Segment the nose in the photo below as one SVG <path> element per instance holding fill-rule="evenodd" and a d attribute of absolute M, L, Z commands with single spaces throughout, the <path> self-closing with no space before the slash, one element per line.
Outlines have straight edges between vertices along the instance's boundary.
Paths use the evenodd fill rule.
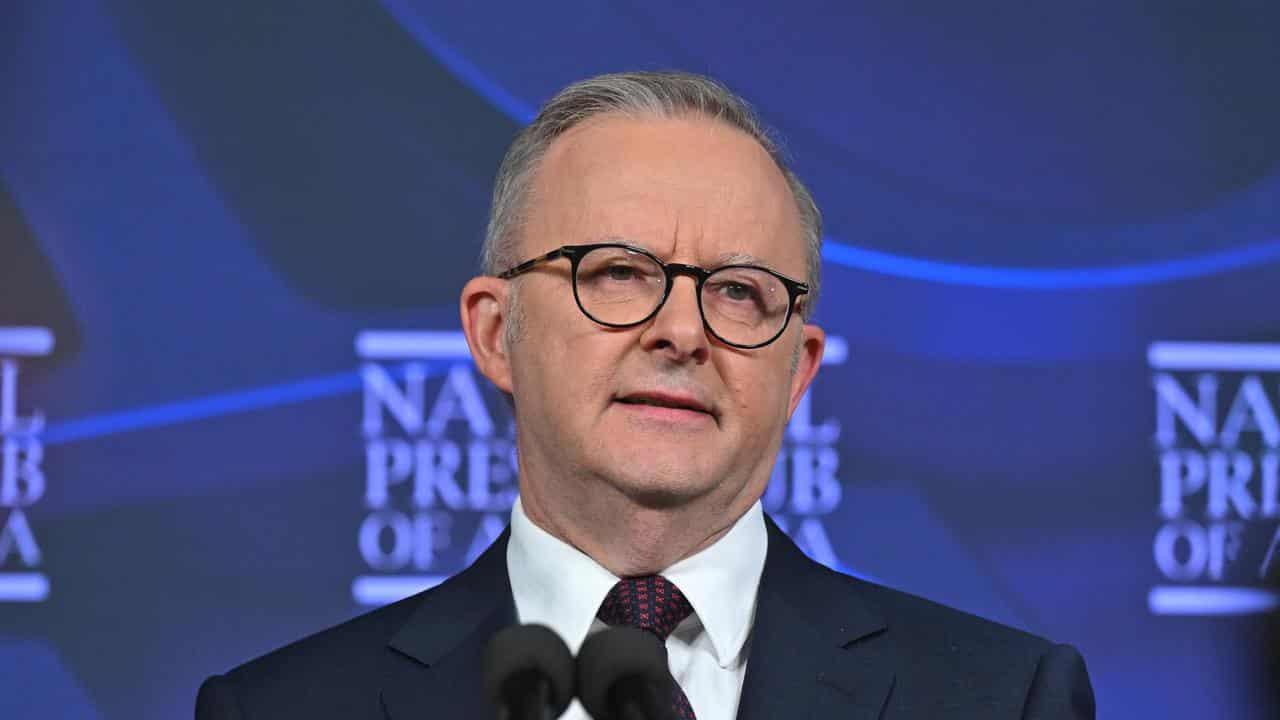
<path fill-rule="evenodd" d="M 693 278 L 681 275 L 674 278 L 670 292 L 664 304 L 646 326 L 641 336 L 641 343 L 645 350 L 665 354 L 671 361 L 703 363 L 709 358 L 710 342 L 704 326 L 698 303 L 696 283 Z"/>

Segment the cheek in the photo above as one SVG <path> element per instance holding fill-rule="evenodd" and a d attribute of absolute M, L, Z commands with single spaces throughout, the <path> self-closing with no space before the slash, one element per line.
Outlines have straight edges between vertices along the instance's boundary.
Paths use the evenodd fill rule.
<path fill-rule="evenodd" d="M 742 413 L 742 422 L 749 427 L 744 432 L 749 434 L 751 442 L 765 444 L 773 442 L 788 422 L 793 375 L 790 371 L 791 349 L 778 342 L 768 348 L 769 354 L 741 359 L 749 361 L 733 368 L 725 368 L 725 372 L 734 372 L 730 382 L 730 388 Z"/>
<path fill-rule="evenodd" d="M 548 328 L 539 336 L 529 335 L 517 350 L 516 371 L 519 395 L 538 397 L 537 414 L 562 417 L 560 424 L 580 425 L 591 422 L 617 387 L 617 372 L 624 350 L 622 340 L 593 327 L 582 330 L 566 322 L 555 328 Z"/>
<path fill-rule="evenodd" d="M 727 382 L 736 412 L 735 416 L 743 426 L 743 431 L 754 439 L 768 438 L 786 420 L 789 392 L 788 376 L 780 377 L 777 373 L 756 371 L 736 375 Z"/>

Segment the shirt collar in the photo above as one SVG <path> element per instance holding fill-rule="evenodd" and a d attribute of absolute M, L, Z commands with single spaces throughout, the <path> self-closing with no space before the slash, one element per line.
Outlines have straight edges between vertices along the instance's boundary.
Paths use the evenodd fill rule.
<path fill-rule="evenodd" d="M 729 668 L 739 656 L 747 640 L 753 621 L 759 584 L 767 552 L 767 532 L 761 505 L 758 500 L 720 539 L 700 552 L 676 563 L 661 574 L 681 589 L 690 602 L 709 636 L 719 666 Z"/>
<path fill-rule="evenodd" d="M 542 623 L 557 632 L 576 655 L 587 636 L 600 605 L 619 578 L 588 556 L 538 527 L 527 517 L 518 497 L 512 511 L 511 533 L 507 553 L 509 577 L 520 623 Z M 685 594 L 706 631 L 720 667 L 730 667 L 741 653 L 751 629 L 758 588 L 767 550 L 767 532 L 760 503 L 756 502 L 720 539 L 706 549 L 675 564 L 661 573 Z"/>
<path fill-rule="evenodd" d="M 524 512 L 518 497 L 512 511 L 511 532 L 507 551 L 508 571 L 519 622 L 526 624 L 543 624 L 558 633 L 576 656 L 585 639 L 600 606 L 619 578 L 585 554 L 535 525 Z"/>

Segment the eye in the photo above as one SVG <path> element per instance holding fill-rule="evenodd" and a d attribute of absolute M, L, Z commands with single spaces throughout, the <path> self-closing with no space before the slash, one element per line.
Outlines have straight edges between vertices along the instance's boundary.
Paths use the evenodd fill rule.
<path fill-rule="evenodd" d="M 754 289 L 744 284 L 735 282 L 726 282 L 721 285 L 719 290 L 727 299 L 735 301 L 747 301 L 752 300 L 755 296 Z"/>
<path fill-rule="evenodd" d="M 633 280 L 637 278 L 638 274 L 635 267 L 619 264 L 615 264 L 606 267 L 603 274 L 610 280 L 621 282 Z"/>

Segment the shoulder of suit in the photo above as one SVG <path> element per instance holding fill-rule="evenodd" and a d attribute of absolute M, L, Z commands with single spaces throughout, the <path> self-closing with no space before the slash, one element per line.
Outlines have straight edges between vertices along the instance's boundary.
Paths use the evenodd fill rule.
<path fill-rule="evenodd" d="M 827 573 L 834 582 L 844 586 L 846 591 L 857 596 L 884 620 L 888 632 L 896 645 L 908 647 L 917 646 L 932 654 L 951 652 L 960 656 L 997 655 L 1034 662 L 1055 646 L 1052 641 L 1023 630 L 880 584 L 828 570 Z"/>
<path fill-rule="evenodd" d="M 225 676 L 242 694 L 249 695 L 266 690 L 277 692 L 285 688 L 304 692 L 310 688 L 322 688 L 332 680 L 339 679 L 348 684 L 357 676 L 371 672 L 381 659 L 386 656 L 388 643 L 394 634 L 405 624 L 426 595 L 433 591 L 429 590 L 363 614 L 293 642 L 233 668 Z"/>

